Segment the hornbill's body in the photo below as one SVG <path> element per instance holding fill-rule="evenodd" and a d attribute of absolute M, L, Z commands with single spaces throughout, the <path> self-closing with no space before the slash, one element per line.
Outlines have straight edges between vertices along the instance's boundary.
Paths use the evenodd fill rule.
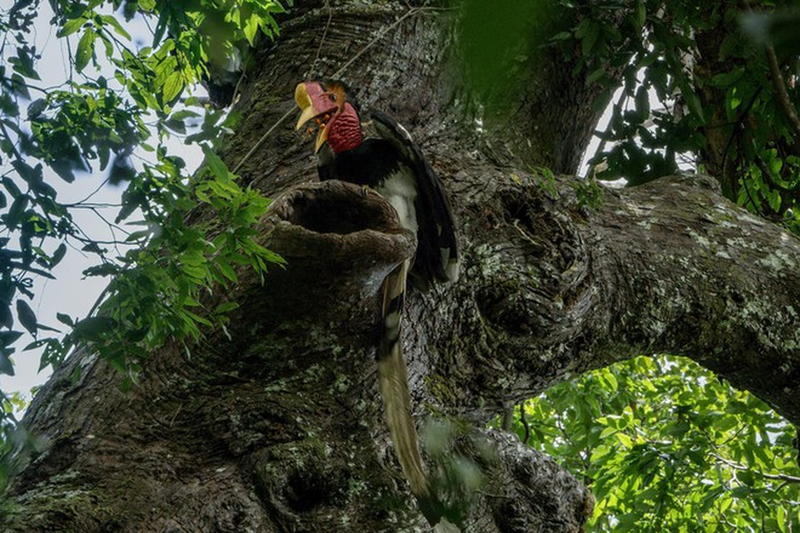
<path fill-rule="evenodd" d="M 297 125 L 298 129 L 311 120 L 315 120 L 320 127 L 316 142 L 319 174 L 322 180 L 337 179 L 370 187 L 387 199 L 397 212 L 402 226 L 417 235 L 417 250 L 413 260 L 413 271 L 423 287 L 434 281 L 456 280 L 458 273 L 458 259 L 453 219 L 439 179 L 420 150 L 403 128 L 387 115 L 379 112 L 372 112 L 373 122 L 381 137 L 364 139 L 357 110 L 346 86 L 336 81 L 324 83 L 314 81 L 298 84 L 294 98 L 303 111 Z M 385 403 L 387 420 L 397 456 L 423 513 L 432 524 L 442 523 L 442 506 L 431 490 L 418 448 L 418 438 L 411 414 L 411 407 L 406 366 L 402 354 L 400 327 L 407 278 L 412 262 L 408 259 L 395 268 L 383 281 L 380 341 L 377 350 L 379 387 Z"/>

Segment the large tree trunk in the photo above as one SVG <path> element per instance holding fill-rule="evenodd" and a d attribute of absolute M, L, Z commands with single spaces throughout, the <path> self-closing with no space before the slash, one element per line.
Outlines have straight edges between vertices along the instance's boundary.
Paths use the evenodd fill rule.
<path fill-rule="evenodd" d="M 634 355 L 665 352 L 688 356 L 763 398 L 794 423 L 800 422 L 800 335 L 798 328 L 800 241 L 725 201 L 710 178 L 670 176 L 636 189 L 604 192 L 598 209 L 581 206 L 575 191 L 583 183 L 566 175 L 547 188 L 529 170 L 533 164 L 573 173 L 597 117 L 588 108 L 596 90 L 568 77 L 572 67 L 561 54 L 535 53 L 522 69 L 517 61 L 508 84 L 486 99 L 506 102 L 495 106 L 473 94 L 460 66 L 458 12 L 426 10 L 408 16 L 339 76 L 356 88 L 363 107 L 378 106 L 406 124 L 443 179 L 457 219 L 463 274 L 455 284 L 409 293 L 404 321 L 404 344 L 417 420 L 427 423 L 428 462 L 446 497 L 463 518 L 466 532 L 579 531 L 593 504 L 589 492 L 551 460 L 522 447 L 506 434 L 483 429 L 489 417 L 565 378 Z M 14 506 L 0 523 L 5 531 L 427 531 L 390 447 L 376 382 L 374 357 L 380 280 L 395 264 L 414 253 L 414 239 L 401 229 L 389 205 L 379 196 L 339 182 L 317 183 L 310 142 L 294 134 L 289 121 L 241 167 L 243 178 L 276 199 L 261 227 L 265 243 L 288 260 L 288 268 L 272 270 L 265 285 L 244 272 L 236 291 L 215 298 L 236 300 L 230 340 L 217 332 L 195 349 L 190 360 L 172 346 L 151 355 L 140 384 L 127 393 L 119 390 L 120 375 L 84 351 L 74 354 L 37 396 L 24 421 L 44 450 L 39 456 L 18 456 L 19 471 L 8 490 Z M 332 73 L 405 12 L 405 8 L 338 2 L 332 10 L 304 1 L 283 25 L 281 41 L 261 53 L 240 107 L 245 117 L 224 155 L 235 166 L 269 126 L 293 107 L 292 88 L 300 80 Z"/>

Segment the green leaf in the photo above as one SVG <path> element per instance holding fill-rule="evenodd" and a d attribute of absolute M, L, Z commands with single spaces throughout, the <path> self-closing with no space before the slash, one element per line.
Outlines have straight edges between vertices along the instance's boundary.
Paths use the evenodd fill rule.
<path fill-rule="evenodd" d="M 75 56 L 75 67 L 78 72 L 82 72 L 85 67 L 89 64 L 94 52 L 94 46 L 96 35 L 92 28 L 86 28 L 78 44 Z"/>
<path fill-rule="evenodd" d="M 19 227 L 26 209 L 30 200 L 30 199 L 27 195 L 23 195 L 16 198 L 9 209 L 6 215 L 3 216 L 3 220 L 8 228 L 14 229 Z"/>
<path fill-rule="evenodd" d="M 218 258 L 216 262 L 217 266 L 225 277 L 229 280 L 234 283 L 238 283 L 238 278 L 234 270 L 227 261 L 222 258 Z"/>
<path fill-rule="evenodd" d="M 7 176 L 4 176 L 1 181 L 3 185 L 9 193 L 14 200 L 23 194 L 22 193 L 13 180 Z"/>
<path fill-rule="evenodd" d="M 152 236 L 153 232 L 150 228 L 149 229 L 137 231 L 132 233 L 126 237 L 125 242 L 135 242 L 142 241 Z"/>
<path fill-rule="evenodd" d="M 39 80 L 40 78 L 35 68 L 35 64 L 36 56 L 34 48 L 27 46 L 17 47 L 17 56 L 9 58 L 9 63 L 13 64 L 13 69 L 18 73 L 11 77 L 21 85 L 24 86 L 24 80 L 20 76 L 31 79 Z"/>
<path fill-rule="evenodd" d="M 0 374 L 3 374 L 11 376 L 15 375 L 14 371 L 14 367 L 12 362 L 7 354 L 4 350 L 0 350 Z"/>
<path fill-rule="evenodd" d="M 104 23 L 112 26 L 117 33 L 128 41 L 132 40 L 130 34 L 126 31 L 115 17 L 110 15 L 101 15 L 100 20 Z"/>
<path fill-rule="evenodd" d="M 123 203 L 117 216 L 115 219 L 115 223 L 119 223 L 127 219 L 134 212 L 141 207 L 134 199 L 123 197 Z"/>
<path fill-rule="evenodd" d="M 178 97 L 184 88 L 184 79 L 180 71 L 173 71 L 166 79 L 162 91 L 162 100 L 165 105 L 170 103 Z"/>
<path fill-rule="evenodd" d="M 587 77 L 585 82 L 587 86 L 592 84 L 596 82 L 605 76 L 606 72 L 605 67 L 601 66 L 590 73 Z"/>
<path fill-rule="evenodd" d="M 92 341 L 99 341 L 107 334 L 112 333 L 118 322 L 108 317 L 89 317 L 74 324 L 75 329 L 85 340 Z"/>
<path fill-rule="evenodd" d="M 0 331 L 0 348 L 6 348 L 10 346 L 20 338 L 24 333 L 17 331 Z"/>
<path fill-rule="evenodd" d="M 748 470 L 738 471 L 736 475 L 737 479 L 745 485 L 749 487 L 753 486 L 755 482 L 755 478 L 754 473 Z"/>
<path fill-rule="evenodd" d="M 218 155 L 208 147 L 204 146 L 203 150 L 205 157 L 205 163 L 214 176 L 229 182 L 231 175 L 226 165 Z"/>
<path fill-rule="evenodd" d="M 55 251 L 50 259 L 49 264 L 49 268 L 53 268 L 61 262 L 65 256 L 67 249 L 66 243 L 62 243 Z"/>
<path fill-rule="evenodd" d="M 634 11 L 632 21 L 633 21 L 634 29 L 639 32 L 641 32 L 644 26 L 646 19 L 646 8 L 643 0 L 637 0 L 634 6 Z"/>
<path fill-rule="evenodd" d="M 0 325 L 4 326 L 10 330 L 13 326 L 13 315 L 11 311 L 10 304 L 6 304 L 0 301 Z M 13 292 L 10 294 L 13 295 Z"/>
<path fill-rule="evenodd" d="M 228 312 L 238 308 L 239 304 L 235 302 L 231 301 L 229 302 L 225 302 L 217 306 L 214 310 L 214 314 L 224 314 Z"/>
<path fill-rule="evenodd" d="M 37 318 L 35 313 L 28 304 L 28 303 L 21 299 L 17 299 L 16 305 L 17 313 L 20 323 L 28 332 L 35 336 L 37 332 Z"/>
<path fill-rule="evenodd" d="M 41 98 L 32 102 L 28 107 L 28 119 L 31 120 L 38 118 L 47 109 L 48 103 L 46 99 Z"/>
<path fill-rule="evenodd" d="M 56 34 L 58 38 L 66 37 L 78 31 L 87 20 L 85 16 L 82 16 L 77 18 L 69 20 L 60 28 Z"/>
<path fill-rule="evenodd" d="M 170 119 L 183 121 L 190 118 L 199 118 L 201 115 L 196 112 L 189 109 L 182 109 L 175 112 L 170 115 Z"/>
<path fill-rule="evenodd" d="M 589 57 L 592 53 L 598 41 L 598 39 L 601 33 L 601 25 L 590 20 L 590 21 L 587 27 L 585 35 L 582 40 L 582 55 L 585 57 Z"/>
<path fill-rule="evenodd" d="M 737 67 L 728 72 L 718 74 L 712 77 L 710 81 L 711 84 L 718 87 L 726 87 L 732 85 L 742 77 L 746 72 L 743 67 Z"/>
<path fill-rule="evenodd" d="M 699 97 L 696 92 L 691 89 L 687 84 L 682 84 L 682 95 L 690 110 L 702 123 L 705 123 L 704 111 Z"/>
<path fill-rule="evenodd" d="M 573 38 L 573 33 L 569 31 L 563 31 L 556 34 L 552 37 L 551 36 L 551 41 L 557 42 L 558 41 L 564 41 Z"/>
<path fill-rule="evenodd" d="M 37 324 L 37 326 L 38 330 L 43 331 L 53 332 L 57 333 L 61 331 L 55 328 L 40 324 Z"/>
<path fill-rule="evenodd" d="M 259 23 L 260 17 L 256 16 L 250 16 L 245 23 L 243 30 L 245 37 L 250 45 L 251 46 L 255 46 L 255 38 L 257 34 L 259 27 Z"/>

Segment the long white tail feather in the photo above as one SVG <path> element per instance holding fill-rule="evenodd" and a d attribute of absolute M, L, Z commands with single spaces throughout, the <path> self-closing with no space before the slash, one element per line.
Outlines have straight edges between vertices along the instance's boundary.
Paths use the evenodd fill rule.
<path fill-rule="evenodd" d="M 426 497 L 429 493 L 428 483 L 418 446 L 419 440 L 411 412 L 411 400 L 408 388 L 408 377 L 406 364 L 403 357 L 400 330 L 403 303 L 409 266 L 409 261 L 405 261 L 386 277 L 383 288 L 382 319 L 383 328 L 378 357 L 378 371 L 379 389 L 384 401 L 387 422 L 394 448 L 402 469 L 410 484 L 412 493 L 418 497 Z"/>
<path fill-rule="evenodd" d="M 402 340 L 400 335 L 407 276 L 411 261 L 405 261 L 387 276 L 383 285 L 382 324 L 381 338 L 378 349 L 378 373 L 379 389 L 384 401 L 386 418 L 394 448 L 403 472 L 423 514 L 434 527 L 436 533 L 460 533 L 460 529 L 451 523 L 442 515 L 444 508 L 438 498 L 432 492 L 418 446 L 419 440 L 412 415 L 407 368 L 402 351 Z"/>
<path fill-rule="evenodd" d="M 428 496 L 429 488 L 420 453 L 418 449 L 418 437 L 410 410 L 410 398 L 407 382 L 407 370 L 398 342 L 390 354 L 378 362 L 379 387 L 385 404 L 386 417 L 395 451 L 402 469 L 410 484 L 412 493 L 416 496 Z"/>

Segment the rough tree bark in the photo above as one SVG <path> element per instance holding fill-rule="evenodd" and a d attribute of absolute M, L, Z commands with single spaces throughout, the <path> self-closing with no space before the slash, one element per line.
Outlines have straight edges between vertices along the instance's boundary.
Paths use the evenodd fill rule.
<path fill-rule="evenodd" d="M 800 334 L 797 327 L 799 240 L 724 201 L 713 180 L 700 176 L 670 176 L 638 189 L 604 191 L 600 208 L 588 209 L 576 199 L 580 181 L 565 175 L 546 188 L 529 170 L 534 164 L 573 174 L 596 118 L 588 105 L 597 90 L 570 76 L 569 59 L 539 51 L 509 70 L 509 79 L 495 95 L 472 95 L 459 61 L 457 12 L 426 10 L 409 15 L 342 75 L 358 92 L 363 107 L 376 106 L 398 117 L 416 137 L 446 184 L 458 223 L 463 266 L 458 283 L 409 293 L 403 334 L 417 419 L 431 419 L 428 454 L 433 474 L 465 519 L 466 532 L 578 532 L 593 503 L 587 490 L 552 461 L 520 446 L 508 435 L 482 429 L 491 415 L 566 378 L 634 355 L 665 352 L 690 357 L 767 401 L 791 421 L 800 424 Z M 413 238 L 400 228 L 389 205 L 375 194 L 338 182 L 317 183 L 309 142 L 292 133 L 289 122 L 242 167 L 243 178 L 276 199 L 261 226 L 264 242 L 287 259 L 288 267 L 271 271 L 265 285 L 244 272 L 237 290 L 214 298 L 237 300 L 229 339 L 215 332 L 188 359 L 173 346 L 151 355 L 139 386 L 121 393 L 119 375 L 85 351 L 74 354 L 37 396 L 24 421 L 42 445 L 42 454 L 18 456 L 19 471 L 9 487 L 10 511 L 0 521 L 3 531 L 426 531 L 390 448 L 375 379 L 374 348 L 381 276 L 414 250 Z M 331 2 L 331 9 L 312 1 L 302 2 L 283 24 L 281 41 L 260 53 L 240 104 L 244 120 L 223 155 L 234 166 L 269 126 L 292 107 L 295 82 L 333 72 L 408 10 L 381 2 Z M 464 490 L 475 470 L 483 477 L 477 491 Z"/>

